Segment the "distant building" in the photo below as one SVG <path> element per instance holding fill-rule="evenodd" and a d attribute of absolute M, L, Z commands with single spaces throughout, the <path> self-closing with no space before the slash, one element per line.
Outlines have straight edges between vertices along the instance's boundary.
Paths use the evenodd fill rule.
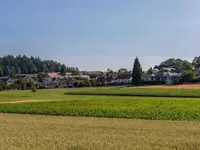
<path fill-rule="evenodd" d="M 126 71 L 126 72 L 119 73 L 116 78 L 115 78 L 110 81 L 111 84 L 116 83 L 131 83 L 132 79 L 132 77 L 131 72 Z"/>
<path fill-rule="evenodd" d="M 120 68 L 118 71 L 118 73 L 122 73 L 127 72 L 129 71 L 125 68 Z"/>
<path fill-rule="evenodd" d="M 179 81 L 181 77 L 181 73 L 165 72 L 158 72 L 153 74 L 147 75 L 149 74 L 143 74 L 142 76 L 142 80 L 145 81 L 162 81 L 166 83 L 167 84 L 173 84 L 174 81 Z"/>

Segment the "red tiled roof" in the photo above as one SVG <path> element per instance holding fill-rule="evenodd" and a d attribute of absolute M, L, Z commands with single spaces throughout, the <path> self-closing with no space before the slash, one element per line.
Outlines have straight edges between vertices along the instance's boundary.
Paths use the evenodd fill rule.
<path fill-rule="evenodd" d="M 54 73 L 48 73 L 48 76 L 51 78 L 63 78 L 65 77 L 59 74 L 61 73 L 57 72 L 52 72 Z"/>

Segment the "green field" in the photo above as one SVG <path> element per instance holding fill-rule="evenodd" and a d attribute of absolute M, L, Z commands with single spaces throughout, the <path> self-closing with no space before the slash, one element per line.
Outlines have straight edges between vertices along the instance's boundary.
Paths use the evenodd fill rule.
<path fill-rule="evenodd" d="M 77 95 L 67 95 L 63 93 L 68 92 L 88 92 L 99 91 L 116 92 L 120 91 L 125 92 L 130 92 L 141 91 L 145 89 L 127 88 L 82 88 L 80 89 L 63 89 L 41 90 L 36 91 L 38 92 L 33 93 L 29 91 L 14 91 L 0 92 L 0 102 L 26 101 L 41 100 L 41 102 L 21 103 L 14 103 L 0 104 L 0 112 L 12 113 L 29 114 L 59 115 L 72 116 L 84 116 L 97 117 L 120 118 L 148 119 L 151 120 L 200 120 L 200 98 L 190 98 L 156 97 L 149 97 L 119 96 Z M 164 89 L 159 89 L 158 93 L 169 91 L 172 93 L 173 89 L 168 90 Z M 190 91 L 197 94 L 197 90 L 182 90 L 185 91 Z M 153 91 L 155 93 L 157 89 L 148 89 Z M 175 94 L 177 89 L 175 89 L 174 92 Z M 52 102 L 48 102 L 49 100 L 54 101 Z"/>
<path fill-rule="evenodd" d="M 181 89 L 159 88 L 136 88 L 120 87 L 116 87 L 114 88 L 89 88 L 73 89 L 69 89 L 69 90 L 65 92 L 65 94 L 70 95 L 96 95 L 119 96 L 144 96 L 151 97 L 181 97 L 196 98 L 200 98 L 200 90 L 198 89 Z"/>
<path fill-rule="evenodd" d="M 13 91 L 6 91 L 0 92 L 0 102 L 6 101 L 10 101 L 27 100 L 37 100 L 35 99 L 40 100 L 64 100 L 69 99 L 62 93 L 66 92 L 66 89 L 52 89 L 48 90 L 38 90 L 38 91 L 34 93 L 35 92 L 30 92 L 30 90 L 20 91 L 17 90 Z"/>

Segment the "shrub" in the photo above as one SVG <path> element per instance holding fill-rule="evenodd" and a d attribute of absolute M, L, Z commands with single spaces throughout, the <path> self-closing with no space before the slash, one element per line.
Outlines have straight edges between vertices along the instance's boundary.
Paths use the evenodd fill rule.
<path fill-rule="evenodd" d="M 103 82 L 103 86 L 107 86 L 109 84 L 106 82 L 107 81 Z"/>
<path fill-rule="evenodd" d="M 6 85 L 6 90 L 10 90 L 11 89 L 11 85 Z"/>
<path fill-rule="evenodd" d="M 6 84 L 4 83 L 0 83 L 0 90 L 5 90 L 6 88 Z"/>
<path fill-rule="evenodd" d="M 96 87 L 96 81 L 92 79 L 90 81 L 92 87 Z"/>
<path fill-rule="evenodd" d="M 192 81 L 192 83 L 196 83 L 200 82 L 200 77 L 195 77 Z"/>
<path fill-rule="evenodd" d="M 34 88 L 32 88 L 31 92 L 36 92 L 36 89 Z"/>
<path fill-rule="evenodd" d="M 83 81 L 83 86 L 89 87 L 90 85 L 91 87 L 91 83 L 90 80 L 86 79 Z"/>
<path fill-rule="evenodd" d="M 192 71 L 184 71 L 181 76 L 181 81 L 184 82 L 189 82 L 189 83 L 193 81 L 194 79 L 194 72 Z"/>

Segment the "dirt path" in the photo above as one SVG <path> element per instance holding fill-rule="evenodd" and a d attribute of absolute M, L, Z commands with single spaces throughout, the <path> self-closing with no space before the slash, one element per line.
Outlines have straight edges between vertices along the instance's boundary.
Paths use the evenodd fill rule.
<path fill-rule="evenodd" d="M 4 102 L 0 102 L 0 104 L 12 104 L 25 103 L 31 103 L 44 102 L 50 102 L 59 101 L 63 101 L 61 100 L 22 100 L 20 101 L 12 101 Z"/>

